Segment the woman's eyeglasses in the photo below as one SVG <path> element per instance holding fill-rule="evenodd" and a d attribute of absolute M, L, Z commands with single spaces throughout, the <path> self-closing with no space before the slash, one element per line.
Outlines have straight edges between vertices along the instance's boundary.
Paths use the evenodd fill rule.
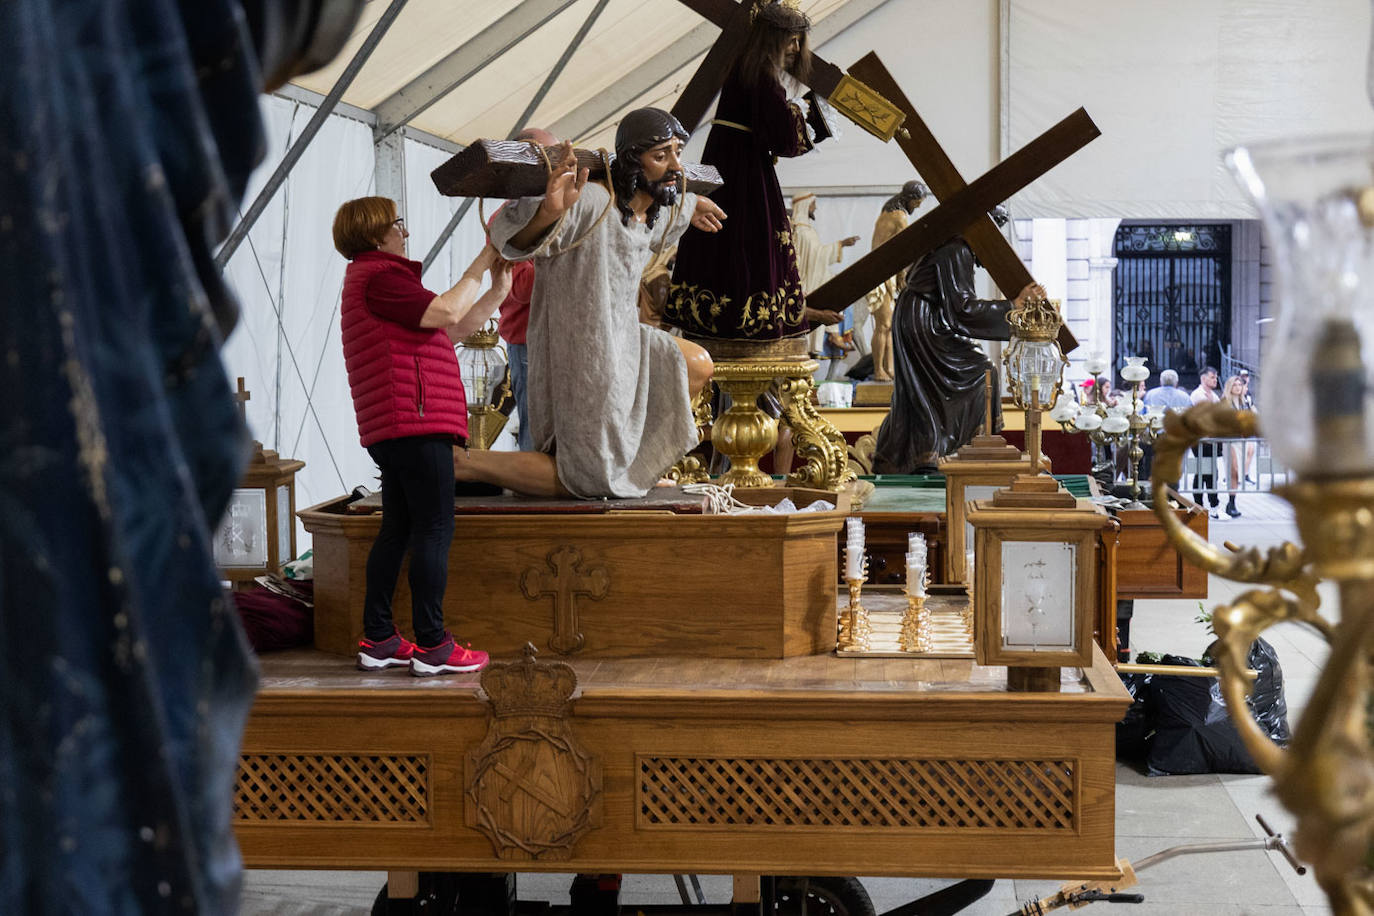
<path fill-rule="evenodd" d="M 404 230 L 405 226 L 404 218 L 397 218 L 391 224 L 400 230 Z"/>

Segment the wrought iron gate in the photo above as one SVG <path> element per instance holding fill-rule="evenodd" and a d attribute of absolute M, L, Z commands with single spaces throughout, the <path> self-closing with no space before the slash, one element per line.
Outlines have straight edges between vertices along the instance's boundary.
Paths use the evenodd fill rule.
<path fill-rule="evenodd" d="M 1201 366 L 1220 366 L 1222 346 L 1229 346 L 1231 335 L 1231 226 L 1225 225 L 1122 224 L 1115 234 L 1114 253 L 1118 260 L 1114 280 L 1114 343 L 1113 366 L 1119 368 L 1127 355 L 1147 356 L 1152 375 L 1149 386 L 1158 384 L 1158 372 L 1170 367 L 1179 373 L 1180 385 L 1189 390 L 1197 384 Z"/>

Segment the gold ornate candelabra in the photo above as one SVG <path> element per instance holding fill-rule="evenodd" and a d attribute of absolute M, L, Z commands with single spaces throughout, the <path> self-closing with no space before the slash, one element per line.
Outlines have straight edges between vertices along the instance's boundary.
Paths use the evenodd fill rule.
<path fill-rule="evenodd" d="M 1255 548 L 1221 550 L 1191 533 L 1160 499 L 1154 509 L 1170 539 L 1185 558 L 1217 576 L 1258 585 L 1213 613 L 1217 641 L 1210 650 L 1221 672 L 1221 687 L 1238 730 L 1258 765 L 1274 778 L 1276 794 L 1297 819 L 1296 850 L 1309 861 L 1336 914 L 1374 914 L 1374 751 L 1370 741 L 1374 712 L 1374 564 L 1374 368 L 1366 351 L 1374 336 L 1374 146 L 1364 137 L 1285 142 L 1232 151 L 1227 161 L 1259 205 L 1277 260 L 1280 296 L 1277 328 L 1265 359 L 1282 368 L 1263 379 L 1267 415 L 1283 419 L 1267 435 L 1274 455 L 1294 471 L 1297 481 L 1276 491 L 1292 504 L 1303 546 L 1286 543 L 1263 554 Z M 1322 634 L 1332 649 L 1288 748 L 1278 748 L 1251 718 L 1247 708 L 1246 660 L 1252 643 L 1267 628 L 1281 622 L 1301 623 Z M 1256 436 L 1256 416 L 1214 403 L 1167 416 L 1156 448 L 1155 485 L 1178 478 L 1186 450 L 1201 438 Z M 1339 619 L 1333 623 L 1319 613 L 1318 581 L 1326 577 L 1339 586 Z"/>
<path fill-rule="evenodd" d="M 1088 368 L 1093 378 L 1094 402 L 1081 404 L 1061 393 L 1049 414 L 1050 419 L 1058 423 L 1065 433 L 1085 433 L 1095 444 L 1127 449 L 1131 474 L 1129 482 L 1133 508 L 1142 507 L 1140 501 L 1139 464 L 1143 457 L 1143 447 L 1151 444 L 1163 430 L 1163 411 L 1159 409 L 1142 414 L 1137 382 L 1144 381 L 1149 375 L 1145 357 L 1127 357 L 1128 365 L 1122 368 L 1122 376 L 1131 383 L 1131 400 L 1129 406 L 1122 404 L 1109 407 L 1103 402 L 1104 385 L 1101 373 L 1105 367 L 1089 364 Z"/>

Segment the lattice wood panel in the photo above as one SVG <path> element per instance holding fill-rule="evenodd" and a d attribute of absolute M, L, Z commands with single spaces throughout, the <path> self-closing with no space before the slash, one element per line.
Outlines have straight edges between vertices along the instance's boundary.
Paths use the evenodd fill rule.
<path fill-rule="evenodd" d="M 640 756 L 638 763 L 638 822 L 641 827 L 712 828 L 724 826 L 911 828 L 1061 831 L 1075 829 L 1078 795 L 1075 760 L 873 759 L 792 758 L 779 759 Z"/>
<path fill-rule="evenodd" d="M 427 823 L 429 803 L 429 756 L 242 755 L 235 793 L 234 819 L 239 822 Z"/>

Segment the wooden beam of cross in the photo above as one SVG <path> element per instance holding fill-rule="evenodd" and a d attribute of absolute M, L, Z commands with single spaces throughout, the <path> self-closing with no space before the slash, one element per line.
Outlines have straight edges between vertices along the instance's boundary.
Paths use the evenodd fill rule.
<path fill-rule="evenodd" d="M 753 8 L 770 0 L 678 0 L 683 4 L 722 29 L 722 34 L 713 45 L 672 108 L 672 113 L 690 133 L 698 126 L 746 43 L 751 25 Z M 900 107 L 866 84 L 856 74 L 848 73 L 813 52 L 811 70 L 807 85 L 836 109 L 864 129 L 885 141 L 898 134 L 902 126 L 902 113 Z"/>
<path fill-rule="evenodd" d="M 584 637 L 580 630 L 576 601 L 578 595 L 584 595 L 594 600 L 600 600 L 608 593 L 610 576 L 605 567 L 596 567 L 580 573 L 581 556 L 579 551 L 570 546 L 563 546 L 550 553 L 546 559 L 547 567 L 551 572 L 533 566 L 522 573 L 520 583 L 522 592 L 529 601 L 552 596 L 554 600 L 553 634 L 547 644 L 559 654 L 569 654 L 580 649 L 584 643 Z"/>
<path fill-rule="evenodd" d="M 526 141 L 504 141 L 481 139 L 467 146 L 431 172 L 431 178 L 440 194 L 449 196 L 503 199 L 543 195 L 547 184 L 551 158 L 556 152 L 556 147 L 542 147 Z M 682 163 L 687 191 L 708 195 L 722 186 L 721 176 L 715 167 L 692 163 Z M 598 151 L 574 148 L 578 169 L 587 169 L 590 181 L 607 179 L 606 164 Z"/>
<path fill-rule="evenodd" d="M 970 184 L 966 183 L 876 55 L 870 53 L 850 69 L 905 110 L 907 137 L 898 137 L 898 143 L 941 204 L 807 296 L 808 307 L 838 312 L 955 235 L 963 236 L 1005 296 L 1014 297 L 1033 277 L 987 213 L 1097 137 L 1101 132 L 1082 107 Z M 1077 347 L 1077 341 L 1065 325 L 1058 336 L 1061 348 L 1066 354 Z"/>

